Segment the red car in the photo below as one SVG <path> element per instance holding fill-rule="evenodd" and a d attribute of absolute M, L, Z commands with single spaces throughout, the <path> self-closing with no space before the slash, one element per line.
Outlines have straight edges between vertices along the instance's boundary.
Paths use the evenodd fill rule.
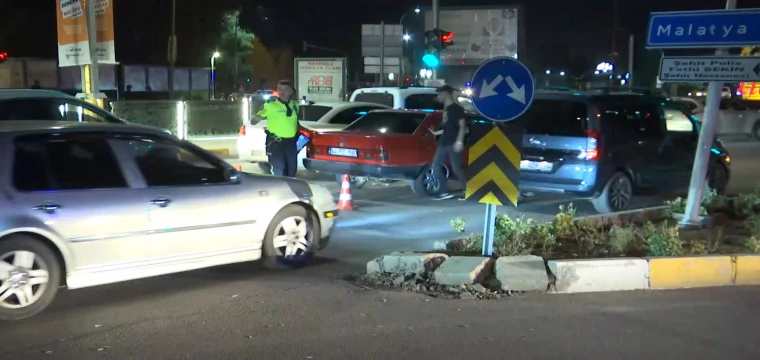
<path fill-rule="evenodd" d="M 434 195 L 446 190 L 430 176 L 430 168 L 436 148 L 436 139 L 427 129 L 439 129 L 442 119 L 442 113 L 437 111 L 376 110 L 358 119 L 340 132 L 321 133 L 317 132 L 312 134 L 304 164 L 307 169 L 322 173 L 335 174 L 338 179 L 344 174 L 350 175 L 356 187 L 361 187 L 368 178 L 395 180 L 410 180 L 412 189 L 417 195 Z M 486 130 L 493 126 L 491 122 L 469 115 L 468 128 L 470 134 L 476 129 Z M 443 171 L 448 178 L 450 174 L 448 166 L 444 165 Z M 466 165 L 466 150 L 462 154 Z M 465 140 L 465 145 L 469 144 L 469 135 Z"/>

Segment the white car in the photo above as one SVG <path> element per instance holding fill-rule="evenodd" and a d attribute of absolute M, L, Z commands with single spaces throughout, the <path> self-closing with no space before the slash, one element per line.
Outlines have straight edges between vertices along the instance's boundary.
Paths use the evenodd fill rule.
<path fill-rule="evenodd" d="M 752 109 L 745 105 L 742 101 L 735 99 L 725 99 L 721 99 L 719 110 L 719 119 L 717 131 L 717 135 L 749 135 L 755 139 L 760 141 L 760 112 Z M 684 104 L 692 110 L 692 114 L 699 120 L 704 116 L 706 100 L 702 98 L 675 97 L 674 100 Z"/>
<path fill-rule="evenodd" d="M 317 103 L 299 106 L 299 121 L 302 126 L 308 129 L 323 132 L 337 131 L 342 130 L 356 119 L 373 110 L 387 109 L 388 106 L 373 103 L 355 102 L 343 102 L 339 103 Z M 238 160 L 264 164 L 268 163 L 265 146 L 267 120 L 252 124 L 246 124 L 241 127 L 237 142 Z M 299 168 L 303 168 L 303 161 L 306 150 L 302 149 L 298 155 Z"/>
<path fill-rule="evenodd" d="M 326 188 L 297 179 L 240 173 L 220 159 L 190 143 L 148 127 L 128 125 L 46 121 L 0 121 L 0 194 L 0 270 L 0 320 L 16 320 L 32 316 L 46 308 L 53 300 L 60 286 L 76 289 L 227 264 L 260 260 L 268 267 L 291 268 L 303 265 L 328 243 L 338 212 L 334 197 Z"/>
<path fill-rule="evenodd" d="M 366 102 L 385 105 L 394 109 L 435 110 L 439 110 L 443 109 L 443 104 L 437 100 L 436 88 L 432 87 L 405 87 L 385 87 L 361 88 L 354 91 L 350 99 L 351 102 Z"/>

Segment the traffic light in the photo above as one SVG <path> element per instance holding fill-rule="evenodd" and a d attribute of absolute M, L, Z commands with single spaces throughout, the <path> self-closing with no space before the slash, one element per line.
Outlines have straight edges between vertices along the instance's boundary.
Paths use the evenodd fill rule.
<path fill-rule="evenodd" d="M 437 53 L 428 53 L 428 54 L 423 55 L 422 60 L 426 67 L 431 68 L 435 68 L 439 67 L 440 63 L 440 61 L 439 57 Z"/>
<path fill-rule="evenodd" d="M 454 45 L 453 39 L 454 35 L 454 32 L 451 32 L 440 30 L 439 29 L 441 41 L 441 48 L 442 50 L 447 48 L 450 46 Z"/>

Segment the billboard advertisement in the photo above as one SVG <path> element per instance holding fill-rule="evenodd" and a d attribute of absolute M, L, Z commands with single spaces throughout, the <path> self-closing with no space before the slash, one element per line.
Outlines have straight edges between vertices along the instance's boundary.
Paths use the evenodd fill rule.
<path fill-rule="evenodd" d="M 516 56 L 518 49 L 518 9 L 513 7 L 504 7 L 493 9 L 440 9 L 439 14 L 439 28 L 445 31 L 454 32 L 453 40 L 454 44 L 448 47 L 441 55 L 441 64 L 446 65 L 478 65 L 488 59 L 503 56 Z M 425 12 L 425 29 L 433 29 L 433 12 Z"/>
<path fill-rule="evenodd" d="M 346 89 L 346 78 L 347 70 L 345 58 L 297 58 L 294 60 L 295 66 L 294 66 L 296 94 L 299 99 L 305 98 L 309 101 L 318 102 L 339 102 L 344 100 Z"/>
<path fill-rule="evenodd" d="M 59 66 L 63 67 L 68 66 L 76 66 L 90 64 L 90 51 L 88 39 L 88 30 L 83 3 L 78 0 L 57 0 L 57 30 L 58 48 Z"/>
<path fill-rule="evenodd" d="M 91 64 L 91 56 L 89 42 L 86 2 L 81 0 L 57 0 L 57 30 L 59 63 L 61 67 Z M 94 48 L 96 61 L 107 64 L 116 64 L 114 46 L 113 0 L 90 0 L 94 2 L 88 6 L 94 6 L 96 33 L 96 42 Z"/>

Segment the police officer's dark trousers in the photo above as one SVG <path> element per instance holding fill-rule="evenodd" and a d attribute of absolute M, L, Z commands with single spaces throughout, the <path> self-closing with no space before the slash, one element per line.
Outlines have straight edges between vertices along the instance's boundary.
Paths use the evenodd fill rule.
<path fill-rule="evenodd" d="M 269 163 L 272 169 L 272 174 L 278 176 L 295 177 L 297 170 L 297 137 L 291 138 L 279 138 L 270 133 L 267 133 L 266 147 Z"/>

